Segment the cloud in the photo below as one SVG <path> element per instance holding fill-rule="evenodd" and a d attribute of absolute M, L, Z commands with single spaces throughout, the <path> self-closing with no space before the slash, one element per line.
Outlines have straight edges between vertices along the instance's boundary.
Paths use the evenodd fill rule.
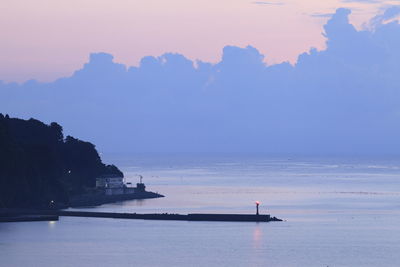
<path fill-rule="evenodd" d="M 373 28 L 379 27 L 378 26 L 398 19 L 400 15 L 400 6 L 392 6 L 388 8 L 381 14 L 376 16 L 370 20 L 370 26 Z"/>
<path fill-rule="evenodd" d="M 376 3 L 382 4 L 382 0 L 343 0 L 340 2 L 347 3 L 358 3 L 373 4 L 378 4 Z"/>
<path fill-rule="evenodd" d="M 253 1 L 255 2 L 251 2 L 252 4 L 261 5 L 285 5 L 285 3 L 283 2 L 275 2 L 259 1 Z"/>
<path fill-rule="evenodd" d="M 304 154 L 399 154 L 400 148 L 400 68 L 400 24 L 393 19 L 399 14 L 397 8 L 391 8 L 372 19 L 375 29 L 358 30 L 349 21 L 350 9 L 337 9 L 324 26 L 323 33 L 326 38 L 326 50 L 313 49 L 300 55 L 295 66 L 288 63 L 269 65 L 264 64 L 264 56 L 253 46 L 240 47 L 234 46 L 224 47 L 220 61 L 216 63 L 194 62 L 180 54 L 168 53 L 158 56 L 148 56 L 143 58 L 138 66 L 129 67 L 115 62 L 111 54 L 95 53 L 90 56 L 87 63 L 70 77 L 63 78 L 51 83 L 28 82 L 23 85 L 0 83 L 0 112 L 24 118 L 36 117 L 47 122 L 56 121 L 61 123 L 67 133 L 96 143 L 101 151 L 140 153 L 225 153 Z"/>
<path fill-rule="evenodd" d="M 333 13 L 314 13 L 309 15 L 312 17 L 319 18 L 330 18 L 335 14 Z"/>

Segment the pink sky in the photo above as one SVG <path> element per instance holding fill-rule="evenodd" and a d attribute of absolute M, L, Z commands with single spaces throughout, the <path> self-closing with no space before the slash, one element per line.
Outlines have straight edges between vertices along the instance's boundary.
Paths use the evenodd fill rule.
<path fill-rule="evenodd" d="M 351 3 L 338 0 L 273 0 L 266 2 L 260 2 L 241 0 L 194 1 L 190 0 L 148 0 L 144 1 L 122 0 L 2 0 L 0 6 L 0 80 L 22 82 L 33 78 L 42 81 L 50 81 L 60 77 L 71 75 L 73 71 L 80 68 L 91 52 L 107 52 L 115 55 L 115 61 L 129 65 L 137 65 L 142 56 L 151 55 L 157 56 L 167 52 L 181 53 L 191 59 L 200 59 L 204 61 L 216 62 L 220 59 L 222 48 L 226 45 L 246 46 L 250 44 L 265 54 L 267 63 L 276 63 L 288 60 L 295 62 L 297 55 L 311 47 L 324 48 L 324 39 L 321 34 L 322 27 L 328 18 L 311 16 L 313 14 L 321 14 L 332 13 L 337 7 L 349 7 L 353 9 L 351 20 L 358 27 L 381 10 L 383 6 L 391 3 L 391 1 L 380 1 L 376 3 L 365 3 L 361 0 Z"/>

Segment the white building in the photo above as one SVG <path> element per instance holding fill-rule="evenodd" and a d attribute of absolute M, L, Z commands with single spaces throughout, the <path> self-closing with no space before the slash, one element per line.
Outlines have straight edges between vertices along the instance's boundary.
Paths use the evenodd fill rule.
<path fill-rule="evenodd" d="M 124 182 L 123 177 L 114 175 L 105 175 L 98 178 L 96 178 L 96 188 L 100 188 L 105 189 L 105 194 L 107 195 L 111 195 L 124 194 L 124 190 L 125 186 Z"/>

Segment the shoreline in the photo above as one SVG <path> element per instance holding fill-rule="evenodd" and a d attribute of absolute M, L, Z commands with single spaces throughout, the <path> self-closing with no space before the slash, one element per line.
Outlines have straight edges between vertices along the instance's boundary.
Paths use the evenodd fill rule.
<path fill-rule="evenodd" d="M 60 203 L 56 203 L 51 207 L 43 208 L 45 207 L 19 208 L 0 208 L 0 222 L 18 222 L 41 221 L 57 221 L 59 216 L 56 212 L 62 212 L 63 209 L 96 206 L 123 201 L 132 200 L 149 199 L 165 197 L 166 196 L 149 191 L 144 191 L 132 193 L 111 195 L 99 194 L 84 194 L 71 197 L 69 204 Z"/>
<path fill-rule="evenodd" d="M 25 222 L 44 221 L 57 221 L 59 220 L 59 216 L 57 215 L 24 215 L 26 214 L 22 215 L 2 216 L 0 216 L 0 223 L 13 222 Z"/>
<path fill-rule="evenodd" d="M 123 201 L 139 199 L 148 199 L 166 197 L 160 194 L 149 191 L 140 192 L 121 194 L 112 195 L 96 194 L 85 194 L 71 197 L 68 207 L 62 207 L 65 208 L 72 208 L 90 206 L 99 206 L 105 204 L 113 203 Z"/>

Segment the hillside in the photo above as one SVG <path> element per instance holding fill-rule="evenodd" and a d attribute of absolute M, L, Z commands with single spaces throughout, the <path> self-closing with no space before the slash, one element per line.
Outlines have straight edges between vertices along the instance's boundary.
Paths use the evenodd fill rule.
<path fill-rule="evenodd" d="M 35 119 L 25 120 L 13 118 L 0 114 L 0 207 L 6 208 L 23 207 L 48 207 L 52 201 L 58 205 L 68 204 L 69 196 L 81 194 L 94 187 L 97 176 L 105 174 L 117 174 L 122 175 L 121 171 L 115 166 L 102 163 L 101 159 L 93 144 L 68 136 L 64 139 L 62 126 L 53 122 L 49 126 Z"/>

